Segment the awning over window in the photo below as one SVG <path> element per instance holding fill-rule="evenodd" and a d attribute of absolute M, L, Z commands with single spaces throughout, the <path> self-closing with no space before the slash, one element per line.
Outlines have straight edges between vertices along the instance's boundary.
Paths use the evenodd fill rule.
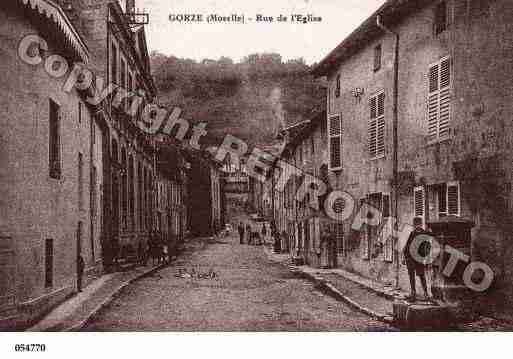
<path fill-rule="evenodd" d="M 88 63 L 88 50 L 86 45 L 60 6 L 53 1 L 49 0 L 17 0 L 25 5 L 29 5 L 34 11 L 38 11 L 42 15 L 46 16 L 49 20 L 54 22 L 66 38 L 76 54 L 84 63 Z"/>

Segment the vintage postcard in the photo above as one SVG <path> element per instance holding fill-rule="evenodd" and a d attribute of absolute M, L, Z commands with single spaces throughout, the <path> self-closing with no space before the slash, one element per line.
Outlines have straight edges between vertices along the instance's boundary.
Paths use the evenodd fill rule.
<path fill-rule="evenodd" d="M 57 349 L 50 332 L 69 332 L 71 342 L 100 331 L 104 339 L 114 332 L 128 332 L 134 344 L 151 331 L 158 338 L 165 333 L 216 333 L 222 342 L 235 333 L 267 333 L 263 343 L 279 333 L 294 333 L 290 348 L 302 343 L 297 332 L 381 332 L 376 356 L 387 344 L 387 338 L 405 338 L 403 333 L 506 332 L 513 330 L 513 121 L 513 0 L 268 0 L 3 0 L 0 9 L 0 122 L 0 327 L 9 357 L 21 352 L 49 354 Z M 79 351 L 100 350 L 91 345 Z"/>

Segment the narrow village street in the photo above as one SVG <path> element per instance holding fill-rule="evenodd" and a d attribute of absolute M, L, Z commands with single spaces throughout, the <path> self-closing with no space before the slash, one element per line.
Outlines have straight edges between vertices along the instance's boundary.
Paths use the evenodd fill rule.
<path fill-rule="evenodd" d="M 116 332 L 120 331 L 211 332 L 248 332 L 379 332 L 464 332 L 513 332 L 513 122 L 513 51 L 513 0 L 492 0 L 239 1 L 236 6 L 223 1 L 107 0 L 5 0 L 0 9 L 1 126 L 0 157 L 0 332 Z M 15 353 L 44 347 L 47 342 L 12 342 Z M 391 344 L 372 343 L 371 348 L 396 356 Z M 426 345 L 409 342 L 415 352 Z"/>
<path fill-rule="evenodd" d="M 186 252 L 173 264 L 128 286 L 107 306 L 82 329 L 86 331 L 325 331 L 389 331 L 394 329 L 354 310 L 350 307 L 320 292 L 309 281 L 297 277 L 284 266 L 271 262 L 267 257 L 262 246 L 240 245 L 235 233 L 228 237 L 216 239 L 200 238 L 189 241 Z"/>

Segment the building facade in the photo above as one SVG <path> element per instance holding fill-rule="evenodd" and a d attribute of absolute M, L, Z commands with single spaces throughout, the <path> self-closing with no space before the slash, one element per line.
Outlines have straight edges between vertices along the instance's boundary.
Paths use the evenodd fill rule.
<path fill-rule="evenodd" d="M 512 249 L 508 242 L 511 232 L 511 164 L 512 124 L 507 120 L 512 114 L 511 87 L 513 57 L 507 44 L 511 43 L 512 5 L 509 1 L 469 1 L 465 0 L 413 1 L 388 1 L 335 49 L 315 68 L 314 74 L 328 77 L 327 109 L 329 164 L 329 182 L 332 187 L 349 192 L 357 204 L 367 203 L 380 210 L 381 226 L 358 232 L 351 231 L 352 217 L 343 224 L 346 243 L 338 262 L 346 268 L 372 278 L 408 289 L 407 272 L 387 235 L 389 218 L 396 218 L 400 226 L 412 223 L 414 217 L 420 217 L 424 223 L 447 216 L 463 217 L 473 221 L 471 252 L 472 260 L 484 261 L 494 270 L 495 279 L 488 295 L 495 295 L 510 303 L 512 270 L 509 259 Z"/>
<path fill-rule="evenodd" d="M 189 202 L 189 223 L 192 234 L 198 236 L 211 236 L 218 233 L 221 230 L 225 223 L 224 213 L 226 213 L 224 207 L 225 203 L 223 191 L 223 183 L 222 164 L 214 161 L 209 153 L 205 152 L 196 152 L 188 154 L 187 160 L 191 166 L 189 173 L 189 190 L 188 194 Z"/>
<path fill-rule="evenodd" d="M 320 111 L 309 120 L 287 128 L 281 136 L 285 144 L 283 150 L 272 168 L 274 195 L 274 218 L 276 222 L 277 228 L 281 235 L 281 251 L 290 253 L 294 258 L 300 258 L 302 263 L 320 268 L 330 268 L 338 266 L 335 260 L 338 252 L 342 252 L 344 248 L 343 235 L 340 224 L 325 215 L 323 211 L 325 196 L 315 199 L 311 197 L 306 188 L 302 188 L 306 175 L 311 178 L 326 179 L 327 175 L 328 162 L 327 149 L 325 145 L 326 131 L 325 111 Z M 278 186 L 278 179 L 282 170 L 287 172 L 284 178 L 289 178 L 282 191 Z M 286 163 L 286 167 L 280 169 L 279 161 Z M 301 199 L 301 193 L 306 193 Z M 314 201 L 317 201 L 317 209 Z"/>
<path fill-rule="evenodd" d="M 183 245 L 185 237 L 188 231 L 188 217 L 187 206 L 188 200 L 187 195 L 188 191 L 187 182 L 188 184 L 187 164 L 181 150 L 171 146 L 159 144 L 157 156 L 158 160 L 157 171 L 158 176 L 157 181 L 157 219 L 156 228 L 162 236 L 170 256 L 177 253 Z"/>
<path fill-rule="evenodd" d="M 130 117 L 123 109 L 124 102 L 117 106 L 114 93 L 99 102 L 91 102 L 90 97 L 101 93 L 108 84 L 130 91 L 138 90 L 147 102 L 151 102 L 156 93 L 150 71 L 143 25 L 131 26 L 133 2 L 128 2 L 124 11 L 117 1 L 81 1 L 9 0 L 0 12 L 2 19 L 1 67 L 6 78 L 1 88 L 4 135 L 1 139 L 0 160 L 2 164 L 0 180 L 5 193 L 2 197 L 0 232 L 0 322 L 7 327 L 25 326 L 77 290 L 78 258 L 82 256 L 85 266 L 85 283 L 121 262 L 134 258 L 150 230 L 156 228 L 155 144 L 153 140 L 136 126 L 136 120 L 142 113 Z M 76 64 L 92 69 L 94 80 L 88 91 L 77 91 L 75 87 L 66 88 L 66 80 Z M 32 36 L 30 46 L 22 50 L 23 40 L 28 35 Z M 21 59 L 24 50 L 28 60 Z"/>
<path fill-rule="evenodd" d="M 125 90 L 129 93 L 136 93 L 143 97 L 145 103 L 153 102 L 157 92 L 150 72 L 149 56 L 146 43 L 144 26 L 135 23 L 131 15 L 135 10 L 135 2 L 131 1 L 122 4 L 117 1 L 94 0 L 73 2 L 68 11 L 83 35 L 90 49 L 92 61 L 90 67 L 98 77 L 102 77 L 105 84 L 113 84 L 117 89 L 113 95 L 107 97 L 105 106 L 108 126 L 103 140 L 108 144 L 108 154 L 103 174 L 106 184 L 103 189 L 104 209 L 104 232 L 102 242 L 104 262 L 107 266 L 132 260 L 138 253 L 138 248 L 145 247 L 149 232 L 156 228 L 156 152 L 155 141 L 138 127 L 136 121 L 142 116 L 141 109 L 134 116 L 127 114 L 126 108 L 131 105 L 129 101 L 117 99 L 116 95 Z"/>
<path fill-rule="evenodd" d="M 2 37 L 0 59 L 4 80 L 0 90 L 3 135 L 0 140 L 0 181 L 2 188 L 0 234 L 0 327 L 22 325 L 29 322 L 75 291 L 77 284 L 77 255 L 82 255 L 86 264 L 86 277 L 93 277 L 102 271 L 102 218 L 103 214 L 101 188 L 105 185 L 102 176 L 105 154 L 103 136 L 106 126 L 105 118 L 86 102 L 83 95 L 75 90 L 63 91 L 63 75 L 56 76 L 65 65 L 45 66 L 49 55 L 59 54 L 67 64 L 90 63 L 90 52 L 83 38 L 72 25 L 65 12 L 53 2 L 39 1 L 7 1 L 0 12 Z M 33 62 L 29 64 L 21 58 L 22 41 L 27 35 L 38 36 L 24 52 Z"/>
<path fill-rule="evenodd" d="M 249 199 L 249 178 L 244 165 L 241 160 L 238 166 L 229 162 L 224 165 L 222 169 L 222 172 L 224 180 L 224 195 L 226 202 L 226 217 L 228 221 L 245 210 Z"/>

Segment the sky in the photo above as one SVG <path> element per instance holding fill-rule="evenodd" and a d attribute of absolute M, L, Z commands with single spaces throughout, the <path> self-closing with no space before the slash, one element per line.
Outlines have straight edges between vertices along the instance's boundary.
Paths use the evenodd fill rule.
<path fill-rule="evenodd" d="M 203 59 L 218 59 L 223 55 L 238 61 L 248 54 L 268 52 L 276 52 L 282 55 L 283 60 L 303 57 L 308 64 L 320 61 L 362 22 L 383 4 L 384 0 L 232 0 L 135 0 L 137 8 L 146 10 L 150 16 L 150 24 L 146 27 L 149 50 L 184 58 L 189 58 L 199 61 Z M 257 14 L 274 17 L 275 21 L 271 23 L 220 24 L 173 22 L 169 21 L 169 14 L 198 14 L 205 16 L 212 14 L 227 16 L 234 14 L 243 14 L 248 18 L 254 18 Z M 313 22 L 306 24 L 287 22 L 280 23 L 275 20 L 281 14 L 288 17 L 292 14 L 311 15 L 322 18 L 322 22 Z"/>

